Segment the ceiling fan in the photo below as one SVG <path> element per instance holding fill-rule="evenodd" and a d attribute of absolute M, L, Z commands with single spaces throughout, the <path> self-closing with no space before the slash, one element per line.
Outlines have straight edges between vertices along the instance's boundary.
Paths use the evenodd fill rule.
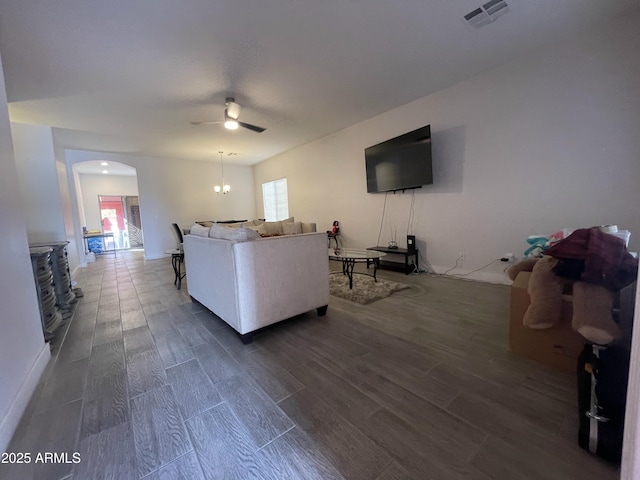
<path fill-rule="evenodd" d="M 233 130 L 237 129 L 240 126 L 255 132 L 260 133 L 264 132 L 266 128 L 261 127 L 247 123 L 238 120 L 241 109 L 241 106 L 237 103 L 233 97 L 227 97 L 225 100 L 226 107 L 224 113 L 224 121 L 207 121 L 191 122 L 192 125 L 218 124 L 223 122 L 225 128 Z"/>

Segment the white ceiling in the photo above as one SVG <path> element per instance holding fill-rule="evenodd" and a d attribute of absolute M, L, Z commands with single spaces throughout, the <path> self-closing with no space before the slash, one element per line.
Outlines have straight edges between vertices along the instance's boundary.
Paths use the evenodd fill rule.
<path fill-rule="evenodd" d="M 638 0 L 508 0 L 511 12 L 479 30 L 464 23 L 463 16 L 486 1 L 460 0 L 108 0 L 0 0 L 0 46 L 12 121 L 54 126 L 56 139 L 66 148 L 215 161 L 218 150 L 240 153 L 229 161 L 252 164 L 412 101 L 535 49 L 597 26 L 611 17 L 638 11 Z M 268 128 L 262 135 L 243 129 L 228 131 L 220 125 L 191 126 L 190 121 L 222 120 L 226 96 L 233 96 L 243 107 L 240 120 Z"/>

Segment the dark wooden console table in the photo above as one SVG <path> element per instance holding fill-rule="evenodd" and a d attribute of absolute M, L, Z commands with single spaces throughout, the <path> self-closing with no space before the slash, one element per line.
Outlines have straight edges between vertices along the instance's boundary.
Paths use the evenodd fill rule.
<path fill-rule="evenodd" d="M 381 246 L 375 246 L 373 247 L 368 247 L 367 249 L 391 254 L 404 256 L 404 264 L 398 262 L 394 262 L 386 260 L 379 263 L 379 268 L 384 268 L 394 270 L 404 271 L 407 275 L 417 269 L 418 263 L 419 249 L 414 249 L 410 250 L 403 248 L 392 248 Z M 413 262 L 409 263 L 411 258 L 413 258 Z M 369 263 L 367 263 L 367 268 L 369 267 Z"/>

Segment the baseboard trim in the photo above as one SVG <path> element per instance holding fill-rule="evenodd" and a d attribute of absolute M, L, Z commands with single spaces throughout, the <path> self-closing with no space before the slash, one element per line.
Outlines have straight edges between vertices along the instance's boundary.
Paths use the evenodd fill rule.
<path fill-rule="evenodd" d="M 8 410 L 7 415 L 0 421 L 0 452 L 4 452 L 8 446 L 25 410 L 51 357 L 50 346 L 47 342 L 43 346 L 38 354 L 29 372 L 25 378 Z"/>
<path fill-rule="evenodd" d="M 451 267 L 434 266 L 433 268 L 436 274 L 444 274 L 444 272 L 449 271 L 445 276 L 488 283 L 509 285 L 513 282 L 506 276 L 505 272 L 477 271 L 459 268 L 451 270 Z"/>

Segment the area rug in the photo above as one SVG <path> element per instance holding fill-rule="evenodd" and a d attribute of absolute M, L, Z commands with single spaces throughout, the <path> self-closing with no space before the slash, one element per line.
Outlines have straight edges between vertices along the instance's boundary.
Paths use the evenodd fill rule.
<path fill-rule="evenodd" d="M 386 297 L 397 291 L 404 289 L 409 288 L 409 285 L 394 282 L 386 280 L 379 279 L 375 283 L 373 277 L 366 275 L 354 274 L 353 279 L 353 289 L 349 289 L 349 281 L 347 276 L 341 273 L 334 273 L 329 276 L 330 294 L 345 299 L 364 305 L 368 304 Z"/>

